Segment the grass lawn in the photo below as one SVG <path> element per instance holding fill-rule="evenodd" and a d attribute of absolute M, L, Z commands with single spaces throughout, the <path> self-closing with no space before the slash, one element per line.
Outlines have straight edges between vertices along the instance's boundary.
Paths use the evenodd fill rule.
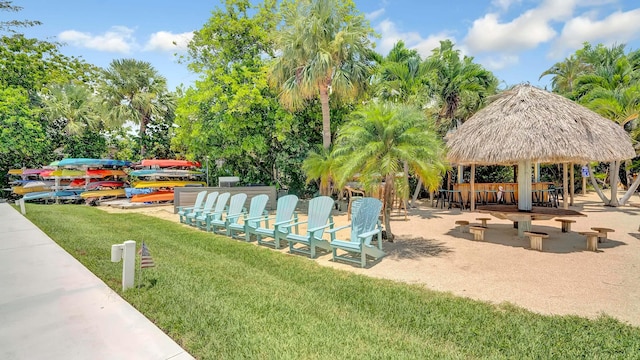
<path fill-rule="evenodd" d="M 157 267 L 144 270 L 144 288 L 127 290 L 121 295 L 198 359 L 247 358 L 343 359 L 350 358 L 382 359 L 473 358 L 545 359 L 586 358 L 640 359 L 640 328 L 628 326 L 606 316 L 595 321 L 573 316 L 542 316 L 514 306 L 497 306 L 428 290 L 421 287 L 370 278 L 321 266 L 298 255 L 290 256 L 270 249 L 185 227 L 175 223 L 138 214 L 111 214 L 86 206 L 28 204 L 27 217 L 117 292 L 121 293 L 121 264 L 110 263 L 110 246 L 130 239 L 147 243 Z"/>

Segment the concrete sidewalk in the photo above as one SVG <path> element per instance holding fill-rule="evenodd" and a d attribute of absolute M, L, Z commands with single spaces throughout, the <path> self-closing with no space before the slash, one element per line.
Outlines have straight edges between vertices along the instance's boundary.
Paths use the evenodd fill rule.
<path fill-rule="evenodd" d="M 170 359 L 175 360 L 194 359 L 188 353 L 86 268 L 8 204 L 0 202 L 0 359 Z"/>

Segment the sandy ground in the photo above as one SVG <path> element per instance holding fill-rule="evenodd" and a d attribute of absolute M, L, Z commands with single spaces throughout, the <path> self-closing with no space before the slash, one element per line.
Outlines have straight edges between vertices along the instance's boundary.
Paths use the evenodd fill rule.
<path fill-rule="evenodd" d="M 511 221 L 491 217 L 485 235 L 485 242 L 473 241 L 473 235 L 459 232 L 455 227 L 455 220 L 467 220 L 471 223 L 480 223 L 475 218 L 488 216 L 474 212 L 433 208 L 428 201 L 420 202 L 418 208 L 409 210 L 408 221 L 398 215 L 393 216 L 391 226 L 396 238 L 393 243 L 384 242 L 383 246 L 387 256 L 363 269 L 353 265 L 333 261 L 330 253 L 324 253 L 315 260 L 320 264 L 369 276 L 422 285 L 431 289 L 498 304 L 508 302 L 542 314 L 573 314 L 593 318 L 605 314 L 636 326 L 640 326 L 640 235 L 639 230 L 640 197 L 634 195 L 629 206 L 618 208 L 604 207 L 595 193 L 576 196 L 574 209 L 588 216 L 575 219 L 571 233 L 561 233 L 559 221 L 533 221 L 532 230 L 546 232 L 550 237 L 543 242 L 543 252 L 529 249 L 529 239 L 519 239 Z M 586 251 L 586 238 L 576 232 L 589 230 L 593 226 L 614 228 L 607 242 L 599 244 L 599 252 Z M 172 221 L 178 221 L 178 215 L 173 214 L 173 206 L 163 206 L 138 209 L 120 209 L 102 206 L 100 208 L 110 212 L 138 212 Z M 345 212 L 335 211 L 334 220 L 337 226 L 348 223 Z M 339 232 L 343 238 L 348 239 L 348 232 Z"/>

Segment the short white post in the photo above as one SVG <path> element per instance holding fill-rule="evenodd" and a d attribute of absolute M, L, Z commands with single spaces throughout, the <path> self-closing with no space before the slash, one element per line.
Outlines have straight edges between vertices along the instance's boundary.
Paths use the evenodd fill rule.
<path fill-rule="evenodd" d="M 22 215 L 26 215 L 26 211 L 24 198 L 23 198 L 19 200 L 21 212 Z"/>
<path fill-rule="evenodd" d="M 111 262 L 118 262 L 123 259 L 123 266 L 122 283 L 123 291 L 134 286 L 135 273 L 136 241 L 129 240 L 121 244 L 112 245 L 111 256 Z"/>

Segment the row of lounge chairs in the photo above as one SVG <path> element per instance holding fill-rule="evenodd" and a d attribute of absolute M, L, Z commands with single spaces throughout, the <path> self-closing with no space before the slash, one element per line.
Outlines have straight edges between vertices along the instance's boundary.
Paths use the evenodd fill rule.
<path fill-rule="evenodd" d="M 288 244 L 289 252 L 306 254 L 312 259 L 316 257 L 318 249 L 332 252 L 333 259 L 356 263 L 363 267 L 367 266 L 367 256 L 377 260 L 384 256 L 382 249 L 382 230 L 379 217 L 382 206 L 381 201 L 375 198 L 360 198 L 352 204 L 352 223 L 335 229 L 331 213 L 334 203 L 332 197 L 320 196 L 309 200 L 308 212 L 306 221 L 300 221 L 295 210 L 298 203 L 298 197 L 294 195 L 287 195 L 278 199 L 276 213 L 270 216 L 265 209 L 268 201 L 268 196 L 263 194 L 252 197 L 248 210 L 244 207 L 247 197 L 243 192 L 232 196 L 228 193 L 223 193 L 202 191 L 197 194 L 194 206 L 178 207 L 179 222 L 196 227 L 202 230 L 225 235 L 235 238 L 241 237 L 248 242 L 255 238 L 258 244 L 280 249 L 283 243 Z M 337 233 L 345 229 L 350 229 L 350 239 L 344 240 L 338 238 Z M 305 233 L 300 234 L 299 226 L 305 224 L 307 228 Z M 330 240 L 324 239 L 325 232 L 329 234 Z"/>

